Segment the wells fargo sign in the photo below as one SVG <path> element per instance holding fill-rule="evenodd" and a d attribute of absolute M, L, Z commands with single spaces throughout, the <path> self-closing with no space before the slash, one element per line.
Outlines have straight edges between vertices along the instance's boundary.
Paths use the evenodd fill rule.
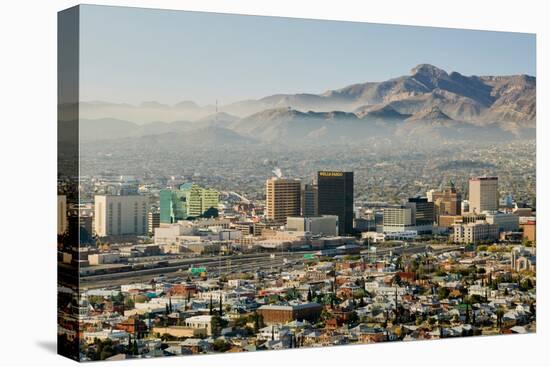
<path fill-rule="evenodd" d="M 341 177 L 343 176 L 343 172 L 327 171 L 320 171 L 319 174 L 319 176 L 326 177 Z"/>

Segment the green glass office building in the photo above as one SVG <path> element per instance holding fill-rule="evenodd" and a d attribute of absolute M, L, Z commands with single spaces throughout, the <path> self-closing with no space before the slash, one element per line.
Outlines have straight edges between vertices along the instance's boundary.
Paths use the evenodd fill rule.
<path fill-rule="evenodd" d="M 201 216 L 211 208 L 217 208 L 219 201 L 219 193 L 215 190 L 201 187 L 192 183 L 186 183 L 181 185 L 178 189 L 166 189 L 160 191 L 160 223 L 175 223 L 180 220 L 184 220 L 191 217 L 197 217 Z"/>

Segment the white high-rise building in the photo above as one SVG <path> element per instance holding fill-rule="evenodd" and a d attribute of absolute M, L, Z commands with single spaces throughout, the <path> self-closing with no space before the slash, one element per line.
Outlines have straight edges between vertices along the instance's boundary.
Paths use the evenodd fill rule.
<path fill-rule="evenodd" d="M 94 217 L 95 223 L 95 232 L 99 237 L 109 236 L 132 235 L 143 235 L 147 234 L 148 228 L 147 224 L 148 202 L 148 198 L 140 195 L 95 195 L 95 213 Z"/>
<path fill-rule="evenodd" d="M 415 208 L 412 206 L 399 206 L 397 207 L 390 207 L 384 208 L 383 215 L 383 232 L 402 232 L 412 230 L 416 230 L 415 215 Z"/>

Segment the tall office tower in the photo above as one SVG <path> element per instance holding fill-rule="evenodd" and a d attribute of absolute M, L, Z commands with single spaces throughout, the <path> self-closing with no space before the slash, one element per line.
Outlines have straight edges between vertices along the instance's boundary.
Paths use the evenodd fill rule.
<path fill-rule="evenodd" d="M 427 197 L 413 197 L 408 200 L 407 206 L 414 206 L 415 220 L 418 233 L 431 233 L 433 229 L 433 224 L 435 219 L 434 210 L 434 203 L 428 201 Z"/>
<path fill-rule="evenodd" d="M 313 184 L 306 184 L 302 186 L 301 199 L 301 215 L 305 217 L 313 217 L 318 215 L 318 192 L 317 185 Z"/>
<path fill-rule="evenodd" d="M 219 192 L 213 189 L 204 188 L 198 185 L 191 183 L 186 183 L 181 185 L 178 189 L 166 189 L 160 191 L 160 223 L 175 223 L 180 220 L 184 220 L 190 217 L 199 217 L 206 214 L 212 208 L 217 209 L 219 201 Z"/>
<path fill-rule="evenodd" d="M 65 234 L 68 228 L 67 219 L 67 200 L 66 195 L 58 195 L 57 198 L 57 213 L 58 217 L 57 222 L 57 234 L 60 235 Z"/>
<path fill-rule="evenodd" d="M 329 171 L 319 171 L 317 177 L 318 199 L 318 215 L 338 215 L 339 231 L 339 235 L 351 234 L 353 231 L 353 223 L 354 177 L 353 172 Z"/>
<path fill-rule="evenodd" d="M 147 224 L 148 198 L 140 195 L 95 195 L 95 212 L 94 216 L 95 226 L 95 233 L 101 237 L 110 236 L 133 235 L 146 235 L 148 230 Z"/>
<path fill-rule="evenodd" d="M 177 189 L 173 190 L 169 189 L 164 189 L 160 191 L 160 223 L 170 224 L 171 223 L 175 223 L 180 220 L 183 220 L 187 218 L 187 209 L 185 193 L 181 190 Z"/>
<path fill-rule="evenodd" d="M 451 182 L 450 186 L 442 190 L 432 190 L 428 191 L 427 196 L 428 202 L 434 202 L 434 217 L 436 222 L 439 223 L 439 216 L 453 216 L 460 215 L 462 211 L 461 210 L 462 195 L 457 190 L 452 182 Z"/>
<path fill-rule="evenodd" d="M 287 179 L 275 177 L 266 181 L 266 218 L 275 222 L 285 224 L 287 217 L 298 216 L 300 215 L 301 198 L 301 181 L 296 179 Z"/>
<path fill-rule="evenodd" d="M 477 177 L 469 180 L 469 202 L 470 212 L 477 213 L 481 213 L 485 211 L 494 211 L 498 210 L 499 206 L 498 181 L 498 177 Z"/>
<path fill-rule="evenodd" d="M 219 194 L 216 190 L 205 188 L 195 184 L 186 183 L 179 188 L 185 192 L 187 207 L 187 217 L 199 217 L 204 215 L 208 210 L 213 208 L 217 210 L 219 199 Z"/>
<path fill-rule="evenodd" d="M 158 211 L 149 211 L 148 216 L 148 231 L 150 234 L 154 234 L 154 229 L 160 227 L 160 212 Z"/>

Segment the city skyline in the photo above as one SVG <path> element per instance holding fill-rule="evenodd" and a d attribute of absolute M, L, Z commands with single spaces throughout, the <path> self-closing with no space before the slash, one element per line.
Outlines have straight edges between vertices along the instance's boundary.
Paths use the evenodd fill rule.
<path fill-rule="evenodd" d="M 82 5 L 60 12 L 57 235 L 58 287 L 58 353 L 79 361 L 116 360 L 184 355 L 257 351 L 491 335 L 526 334 L 537 332 L 537 303 L 536 78 L 534 74 L 535 36 L 528 34 L 143 9 Z"/>

